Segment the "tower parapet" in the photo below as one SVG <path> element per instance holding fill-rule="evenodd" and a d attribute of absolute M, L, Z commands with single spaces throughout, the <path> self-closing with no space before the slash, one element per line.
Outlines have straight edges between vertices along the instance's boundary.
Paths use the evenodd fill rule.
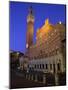
<path fill-rule="evenodd" d="M 33 10 L 31 6 L 29 9 L 29 13 L 27 17 L 27 23 L 31 22 L 34 23 L 34 21 Z"/>

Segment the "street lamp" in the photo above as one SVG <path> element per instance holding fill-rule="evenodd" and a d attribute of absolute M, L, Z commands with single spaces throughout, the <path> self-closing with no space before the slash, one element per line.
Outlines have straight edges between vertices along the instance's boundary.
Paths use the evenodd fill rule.
<path fill-rule="evenodd" d="M 17 52 L 17 55 L 19 55 L 19 52 Z"/>
<path fill-rule="evenodd" d="M 63 22 L 59 21 L 59 25 L 60 24 Z"/>

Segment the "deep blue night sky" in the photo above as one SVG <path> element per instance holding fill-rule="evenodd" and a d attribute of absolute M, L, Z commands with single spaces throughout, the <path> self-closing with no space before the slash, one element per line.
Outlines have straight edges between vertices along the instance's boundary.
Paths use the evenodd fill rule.
<path fill-rule="evenodd" d="M 35 38 L 37 29 L 41 27 L 44 23 L 47 18 L 49 18 L 50 23 L 55 24 L 59 22 L 60 21 L 64 23 L 65 23 L 65 18 L 66 20 L 65 13 L 65 5 L 48 4 L 43 4 L 39 3 L 41 4 L 35 3 L 31 3 L 17 2 L 10 2 L 10 6 L 9 8 L 10 12 L 9 16 L 10 20 L 9 23 L 10 21 L 10 50 L 25 52 L 26 48 L 26 38 L 27 24 L 26 19 L 27 21 L 28 10 L 31 5 L 33 8 L 33 13 L 35 18 L 34 29 L 34 41 L 35 43 Z"/>

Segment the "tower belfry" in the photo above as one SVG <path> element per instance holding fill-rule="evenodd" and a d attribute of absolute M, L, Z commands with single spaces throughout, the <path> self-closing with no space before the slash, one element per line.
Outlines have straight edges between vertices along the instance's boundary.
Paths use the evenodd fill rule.
<path fill-rule="evenodd" d="M 29 9 L 29 13 L 32 14 L 33 13 L 32 9 L 32 5 Z"/>
<path fill-rule="evenodd" d="M 34 19 L 32 7 L 29 8 L 29 13 L 27 17 L 27 29 L 26 42 L 26 48 L 28 48 L 33 44 L 33 40 L 34 28 Z"/>

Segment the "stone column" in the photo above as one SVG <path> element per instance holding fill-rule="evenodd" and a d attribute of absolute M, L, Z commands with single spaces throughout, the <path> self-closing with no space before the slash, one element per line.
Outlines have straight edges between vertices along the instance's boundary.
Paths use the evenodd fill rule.
<path fill-rule="evenodd" d="M 30 80 L 30 73 L 28 76 L 28 80 Z"/>
<path fill-rule="evenodd" d="M 48 72 L 50 72 L 50 66 L 48 62 Z"/>
<path fill-rule="evenodd" d="M 31 77 L 31 80 L 33 80 L 33 74 Z"/>
<path fill-rule="evenodd" d="M 55 72 L 55 85 L 59 85 L 58 80 L 58 76 Z"/>
<path fill-rule="evenodd" d="M 53 66 L 53 62 L 52 65 L 52 73 L 54 72 L 53 69 L 54 70 Z"/>
<path fill-rule="evenodd" d="M 61 64 L 60 67 L 61 65 L 60 69 L 61 67 L 61 72 L 64 72 L 64 66 L 63 61 L 63 57 L 61 57 L 61 62 L 59 63 Z"/>
<path fill-rule="evenodd" d="M 64 66 L 63 59 L 64 59 L 62 54 L 59 54 L 58 56 L 60 61 L 59 61 L 61 65 L 60 64 L 61 68 L 60 66 L 61 69 L 61 72 L 64 72 Z"/>
<path fill-rule="evenodd" d="M 43 83 L 46 84 L 46 77 L 47 76 L 43 75 Z"/>
<path fill-rule="evenodd" d="M 59 85 L 58 78 L 58 76 L 57 71 L 58 73 L 57 66 L 57 62 L 55 62 L 55 85 Z"/>
<path fill-rule="evenodd" d="M 35 75 L 35 80 L 37 83 L 37 75 Z"/>

